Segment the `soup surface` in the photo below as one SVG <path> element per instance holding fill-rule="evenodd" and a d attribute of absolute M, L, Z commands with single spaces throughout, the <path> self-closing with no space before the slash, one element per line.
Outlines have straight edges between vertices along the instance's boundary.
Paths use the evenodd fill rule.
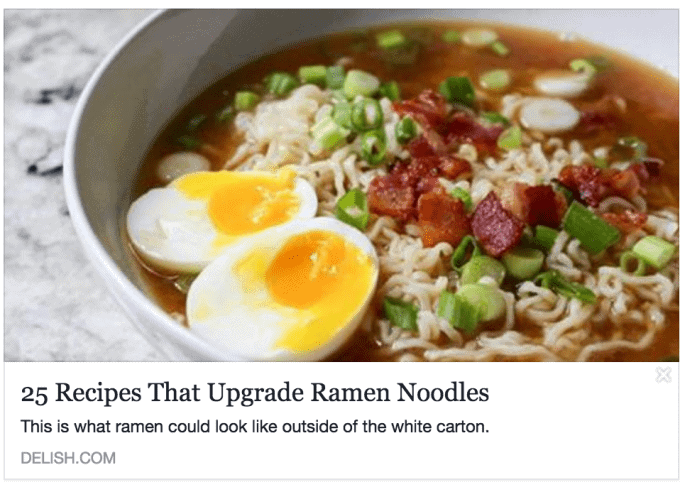
<path fill-rule="evenodd" d="M 195 169 L 272 170 L 289 165 L 314 188 L 319 200 L 316 216 L 336 215 L 338 202 L 352 188 L 368 198 L 368 224 L 356 224 L 376 247 L 379 263 L 377 290 L 358 329 L 328 358 L 334 360 L 590 360 L 639 361 L 678 360 L 678 80 L 610 50 L 579 40 L 561 40 L 554 34 L 494 24 L 432 23 L 404 24 L 342 34 L 297 45 L 259 59 L 226 76 L 182 110 L 160 134 L 146 156 L 132 195 L 135 201 L 154 188 L 165 187 L 175 174 L 161 166 L 172 153 L 191 152 L 202 156 Z M 302 147 L 297 139 L 288 148 L 279 135 L 258 141 L 253 128 L 270 104 L 296 97 L 315 106 L 307 116 L 312 145 Z M 132 246 L 151 294 L 163 307 L 187 327 L 187 289 L 197 269 L 178 272 L 149 259 Z M 347 78 L 339 90 L 326 86 L 330 66 L 342 66 L 344 75 L 357 70 L 372 75 L 382 82 L 379 92 L 357 98 L 348 95 Z M 474 280 L 463 277 L 474 257 L 458 251 L 465 237 L 505 274 L 494 282 L 493 266 L 482 265 Z M 333 125 L 329 135 L 343 140 L 332 144 L 315 126 L 324 115 L 335 121 L 342 104 L 349 105 L 350 129 Z M 304 76 L 322 86 L 305 99 L 297 74 L 300 67 L 325 67 Z M 301 88 L 274 90 L 272 72 L 291 73 Z M 636 244 L 653 235 L 662 240 L 657 262 Z M 594 242 L 568 225 L 584 226 L 592 214 L 596 220 L 588 230 L 605 236 Z M 469 294 L 489 288 L 491 294 L 479 305 Z M 281 197 L 276 200 L 279 221 L 290 213 Z M 378 124 L 372 102 L 355 109 L 362 100 L 376 100 L 381 119 Z M 475 323 L 456 320 L 459 304 Z M 385 132 L 406 131 L 401 142 Z M 399 92 L 397 98 L 386 83 L 395 82 Z M 451 298 L 453 316 L 441 302 Z M 379 132 L 377 141 L 369 138 L 371 126 Z M 406 193 L 414 195 L 410 207 L 402 199 Z M 411 118 L 412 127 L 400 122 Z"/>

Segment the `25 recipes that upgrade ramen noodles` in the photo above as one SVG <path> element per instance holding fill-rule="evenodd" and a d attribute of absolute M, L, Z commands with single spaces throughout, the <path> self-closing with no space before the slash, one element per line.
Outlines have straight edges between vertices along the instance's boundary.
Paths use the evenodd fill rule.
<path fill-rule="evenodd" d="M 415 360 L 430 361 L 549 360 L 678 360 L 678 82 L 669 76 L 602 47 L 546 33 L 495 25 L 454 23 L 392 26 L 322 38 L 264 57 L 227 76 L 185 108 L 157 138 L 140 173 L 126 221 L 130 242 L 154 298 L 183 325 L 240 360 Z"/>

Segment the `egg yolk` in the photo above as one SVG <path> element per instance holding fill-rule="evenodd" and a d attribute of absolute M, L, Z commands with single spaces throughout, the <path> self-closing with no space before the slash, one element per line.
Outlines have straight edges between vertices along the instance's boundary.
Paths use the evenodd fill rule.
<path fill-rule="evenodd" d="M 234 236 L 250 234 L 291 220 L 299 210 L 301 202 L 299 197 L 294 191 L 295 172 L 289 168 L 283 168 L 275 174 L 225 171 L 193 173 L 181 178 L 174 183 L 176 188 L 190 199 L 208 199 L 208 215 L 215 226 L 221 233 Z"/>
<path fill-rule="evenodd" d="M 297 321 L 285 329 L 276 346 L 296 351 L 307 351 L 316 348 L 330 340 L 338 331 L 354 317 L 371 291 L 376 269 L 366 254 L 355 245 L 335 233 L 319 230 L 294 236 L 287 241 L 266 269 L 265 282 L 269 295 L 280 305 L 304 311 L 305 318 Z"/>

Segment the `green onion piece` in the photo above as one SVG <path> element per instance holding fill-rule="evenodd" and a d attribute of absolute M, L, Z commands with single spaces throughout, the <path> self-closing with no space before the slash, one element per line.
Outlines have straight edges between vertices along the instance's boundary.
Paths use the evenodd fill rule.
<path fill-rule="evenodd" d="M 473 236 L 467 234 L 461 241 L 458 246 L 454 251 L 451 258 L 451 267 L 458 272 L 461 272 L 463 265 L 465 264 L 473 257 L 481 255 L 481 251 L 478 246 Z"/>
<path fill-rule="evenodd" d="M 337 101 L 340 102 L 347 102 L 348 100 L 343 90 L 341 89 L 335 89 L 337 90 L 332 90 L 332 98 Z"/>
<path fill-rule="evenodd" d="M 344 81 L 343 88 L 346 96 L 350 99 L 352 99 L 359 95 L 369 97 L 375 94 L 379 90 L 380 82 L 378 78 L 369 73 L 359 70 L 350 70 L 347 74 Z"/>
<path fill-rule="evenodd" d="M 278 97 L 286 96 L 291 91 L 299 86 L 299 82 L 295 77 L 288 73 L 284 72 L 274 72 L 265 78 L 265 84 L 268 92 L 273 94 Z"/>
<path fill-rule="evenodd" d="M 191 118 L 187 124 L 186 129 L 188 132 L 192 132 L 196 130 L 204 123 L 207 118 L 204 114 L 200 114 Z"/>
<path fill-rule="evenodd" d="M 455 30 L 448 30 L 442 34 L 442 39 L 444 42 L 451 43 L 457 43 L 461 40 L 461 36 L 462 37 L 460 32 Z"/>
<path fill-rule="evenodd" d="M 255 107 L 259 103 L 260 99 L 259 95 L 253 92 L 247 91 L 240 91 L 235 94 L 234 101 L 234 107 L 239 111 L 247 111 Z"/>
<path fill-rule="evenodd" d="M 177 143 L 187 150 L 192 150 L 197 148 L 203 145 L 201 141 L 195 137 L 188 135 L 182 135 L 177 139 Z"/>
<path fill-rule="evenodd" d="M 328 117 L 316 123 L 311 129 L 312 137 L 325 149 L 331 149 L 342 143 L 349 134 L 350 130 L 340 126 L 332 118 Z"/>
<path fill-rule="evenodd" d="M 369 215 L 366 195 L 358 188 L 354 188 L 341 197 L 336 204 L 335 213 L 336 217 L 341 221 L 363 231 L 366 227 L 368 223 Z"/>
<path fill-rule="evenodd" d="M 593 157 L 592 165 L 598 168 L 603 169 L 607 168 L 608 167 L 607 160 L 603 158 L 601 158 L 595 157 L 594 159 Z"/>
<path fill-rule="evenodd" d="M 386 137 L 383 129 L 379 129 L 377 130 L 373 130 L 363 133 L 360 141 L 361 155 L 369 164 L 374 166 L 384 162 L 386 153 Z"/>
<path fill-rule="evenodd" d="M 462 188 L 456 187 L 450 193 L 452 197 L 459 199 L 463 202 L 466 211 L 468 212 L 472 209 L 473 203 L 469 192 Z"/>
<path fill-rule="evenodd" d="M 233 118 L 236 113 L 236 111 L 232 105 L 227 105 L 215 115 L 216 119 L 219 123 L 225 123 L 229 122 Z"/>
<path fill-rule="evenodd" d="M 389 81 L 391 82 L 383 83 L 380 87 L 379 92 L 381 96 L 386 97 L 392 101 L 400 100 L 400 91 L 398 83 L 395 81 Z"/>
<path fill-rule="evenodd" d="M 177 289 L 184 294 L 187 294 L 192 283 L 196 279 L 197 275 L 191 274 L 182 274 L 174 281 L 174 285 L 176 289 Z"/>
<path fill-rule="evenodd" d="M 481 255 L 471 257 L 468 263 L 463 266 L 460 281 L 460 285 L 472 284 L 476 284 L 484 277 L 490 277 L 496 281 L 500 287 L 506 274 L 506 270 L 502 263 L 492 257 Z"/>
<path fill-rule="evenodd" d="M 326 84 L 329 89 L 342 89 L 344 84 L 345 78 L 345 69 L 341 66 L 331 66 L 326 69 Z"/>
<path fill-rule="evenodd" d="M 510 83 L 510 75 L 508 71 L 504 69 L 498 69 L 494 70 L 488 71 L 481 75 L 479 80 L 482 87 L 489 90 L 500 90 L 506 88 Z"/>
<path fill-rule="evenodd" d="M 375 129 L 382 126 L 383 120 L 383 113 L 380 104 L 377 100 L 369 98 L 365 98 L 353 104 L 351 115 L 351 121 L 354 128 L 359 131 L 363 131 Z"/>
<path fill-rule="evenodd" d="M 395 135 L 397 142 L 401 144 L 405 144 L 416 136 L 418 129 L 416 124 L 413 119 L 407 116 L 398 122 L 395 127 Z"/>
<path fill-rule="evenodd" d="M 618 140 L 617 144 L 621 146 L 631 148 L 634 152 L 634 156 L 635 160 L 639 161 L 647 157 L 647 149 L 648 147 L 646 143 L 637 137 L 631 136 L 623 137 Z"/>
<path fill-rule="evenodd" d="M 455 328 L 461 329 L 467 333 L 472 333 L 478 324 L 480 311 L 461 296 L 457 295 L 443 289 L 439 297 L 437 312 L 438 316 L 443 317 Z"/>
<path fill-rule="evenodd" d="M 390 31 L 382 32 L 376 35 L 376 39 L 377 43 L 381 48 L 386 49 L 398 48 L 406 44 L 407 40 L 404 36 L 400 31 L 395 29 Z"/>
<path fill-rule="evenodd" d="M 620 269 L 625 272 L 631 272 L 631 264 L 635 265 L 635 269 L 632 271 L 635 276 L 644 276 L 646 269 L 646 265 L 644 260 L 633 251 L 628 251 L 621 254 L 620 259 Z"/>
<path fill-rule="evenodd" d="M 529 248 L 518 247 L 506 252 L 502 257 L 503 262 L 508 270 L 509 274 L 519 280 L 528 280 L 535 276 L 540 270 L 543 264 L 544 259 L 544 255 L 540 250 Z"/>
<path fill-rule="evenodd" d="M 558 231 L 552 228 L 540 225 L 535 226 L 534 238 L 534 242 L 541 248 L 547 252 L 550 252 L 556 240 L 559 233 Z"/>
<path fill-rule="evenodd" d="M 555 270 L 550 270 L 536 276 L 534 281 L 539 283 L 543 287 L 550 289 L 569 298 L 576 298 L 586 303 L 593 304 L 596 302 L 596 295 L 592 290 L 578 283 L 574 283 L 567 280 L 562 274 Z"/>
<path fill-rule="evenodd" d="M 419 309 L 417 306 L 395 298 L 389 297 L 385 297 L 383 304 L 383 310 L 385 315 L 393 325 L 406 330 L 417 330 L 417 316 Z"/>
<path fill-rule="evenodd" d="M 521 129 L 517 126 L 512 126 L 501 133 L 497 141 L 497 144 L 499 148 L 507 150 L 515 149 L 520 147 L 522 143 L 522 134 Z"/>
<path fill-rule="evenodd" d="M 497 123 L 502 124 L 506 126 L 510 125 L 510 121 L 505 117 L 499 113 L 495 112 L 484 112 L 480 114 L 483 119 L 492 124 L 496 124 Z"/>
<path fill-rule="evenodd" d="M 510 52 L 510 50 L 506 45 L 499 41 L 494 41 L 490 46 L 493 52 L 500 56 L 507 56 Z"/>
<path fill-rule="evenodd" d="M 667 265 L 673 256 L 676 249 L 673 244 L 657 236 L 646 236 L 634 245 L 632 251 L 641 259 L 646 263 L 658 269 L 660 269 Z"/>
<path fill-rule="evenodd" d="M 342 127 L 348 129 L 353 129 L 351 118 L 352 110 L 352 106 L 349 102 L 345 101 L 341 101 L 334 106 L 332 114 L 334 121 Z"/>
<path fill-rule="evenodd" d="M 495 32 L 487 29 L 470 29 L 463 32 L 462 37 L 462 41 L 466 44 L 475 47 L 480 47 L 488 45 L 492 43 L 497 40 L 498 36 Z"/>
<path fill-rule="evenodd" d="M 323 87 L 326 83 L 326 77 L 327 71 L 325 66 L 321 65 L 314 65 L 312 66 L 304 66 L 300 67 L 298 71 L 298 75 L 300 79 L 303 83 L 308 83 L 317 85 Z"/>
<path fill-rule="evenodd" d="M 580 203 L 573 201 L 568 209 L 565 217 L 563 223 L 564 230 L 572 236 L 578 239 L 583 247 L 592 253 L 597 254 L 614 244 L 620 239 L 620 231 L 590 211 Z"/>
<path fill-rule="evenodd" d="M 439 91 L 449 102 L 462 104 L 468 106 L 472 106 L 475 101 L 475 94 L 473 86 L 468 77 L 449 77 L 439 85 Z"/>
<path fill-rule="evenodd" d="M 595 75 L 599 71 L 592 63 L 585 59 L 575 59 L 570 62 L 570 68 L 574 71 L 578 72 L 582 72 L 591 76 Z"/>
<path fill-rule="evenodd" d="M 460 287 L 456 293 L 456 296 L 460 296 L 477 309 L 479 313 L 479 321 L 490 321 L 501 317 L 506 312 L 506 305 L 504 297 L 496 286 L 484 284 L 467 284 Z"/>

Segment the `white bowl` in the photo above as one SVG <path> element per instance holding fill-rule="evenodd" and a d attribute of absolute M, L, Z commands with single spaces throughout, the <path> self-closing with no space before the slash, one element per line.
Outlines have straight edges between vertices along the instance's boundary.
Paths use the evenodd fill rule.
<path fill-rule="evenodd" d="M 122 222 L 129 203 L 133 181 L 145 154 L 158 133 L 177 111 L 209 86 L 237 67 L 266 53 L 297 41 L 358 26 L 410 19 L 444 18 L 482 19 L 538 27 L 557 32 L 577 32 L 584 37 L 628 52 L 678 76 L 678 17 L 665 11 L 585 10 L 397 11 L 325 10 L 312 12 L 259 10 L 251 11 L 167 11 L 156 13 L 130 33 L 103 62 L 87 85 L 76 108 L 67 137 L 64 162 L 66 199 L 76 231 L 89 257 L 118 301 L 144 336 L 171 360 L 238 360 L 199 338 L 178 324 L 145 294 L 143 281 L 127 247 Z"/>

